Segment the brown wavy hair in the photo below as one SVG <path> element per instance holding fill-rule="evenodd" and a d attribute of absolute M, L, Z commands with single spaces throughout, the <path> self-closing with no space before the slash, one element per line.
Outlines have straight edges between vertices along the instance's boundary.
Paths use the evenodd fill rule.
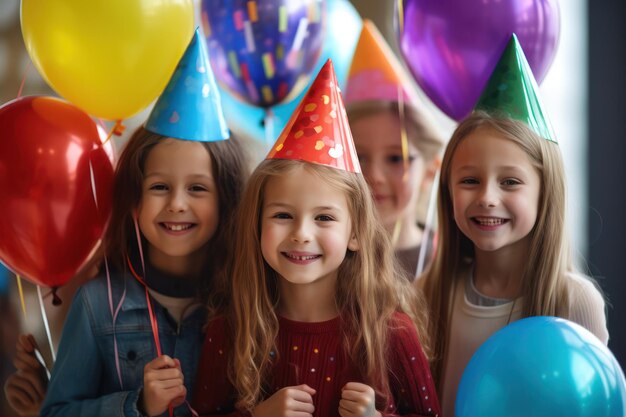
<path fill-rule="evenodd" d="M 115 173 L 113 188 L 113 199 L 111 219 L 103 239 L 105 252 L 114 265 L 122 270 L 125 269 L 126 257 L 137 245 L 133 217 L 133 213 L 138 207 L 142 197 L 142 189 L 145 163 L 150 151 L 166 137 L 149 131 L 140 126 L 128 141 L 119 158 Z M 206 300 L 211 291 L 213 277 L 222 271 L 227 254 L 231 245 L 231 237 L 232 219 L 240 200 L 248 173 L 247 158 L 238 139 L 232 136 L 227 140 L 208 142 L 201 142 L 211 157 L 212 173 L 218 191 L 218 211 L 220 218 L 217 228 L 206 249 L 206 262 L 202 275 L 200 293 L 201 299 Z"/>
<path fill-rule="evenodd" d="M 391 316 L 398 310 L 407 313 L 415 323 L 423 347 L 427 349 L 426 316 L 423 302 L 396 265 L 393 251 L 387 234 L 378 221 L 368 187 L 362 175 L 300 161 L 275 159 L 262 162 L 253 173 L 246 188 L 237 216 L 235 232 L 236 240 L 231 266 L 232 270 L 231 285 L 232 297 L 226 313 L 230 326 L 234 330 L 233 351 L 229 366 L 229 378 L 238 392 L 237 409 L 250 411 L 267 393 L 262 389 L 269 380 L 273 360 L 270 351 L 277 352 L 275 343 L 278 332 L 278 321 L 275 311 L 279 301 L 278 276 L 263 259 L 260 245 L 261 223 L 265 189 L 269 180 L 287 175 L 295 169 L 302 168 L 346 194 L 353 230 L 360 250 L 349 251 L 339 268 L 335 301 L 342 318 L 345 350 L 355 363 L 382 400 L 386 403 L 389 387 L 386 348 Z"/>

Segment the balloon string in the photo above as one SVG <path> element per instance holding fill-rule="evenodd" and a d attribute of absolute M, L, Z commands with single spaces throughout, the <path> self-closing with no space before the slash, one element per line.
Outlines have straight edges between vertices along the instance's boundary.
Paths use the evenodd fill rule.
<path fill-rule="evenodd" d="M 122 123 L 122 120 L 117 120 L 114 125 L 111 129 L 107 136 L 107 137 L 103 143 L 103 145 L 107 143 L 111 138 L 113 135 L 120 136 L 121 136 L 126 128 Z"/>
<path fill-rule="evenodd" d="M 140 277 L 135 271 L 129 258 L 127 256 L 127 263 L 129 267 L 130 271 L 137 281 L 144 286 L 146 299 L 153 336 L 154 341 L 156 349 L 157 357 L 162 356 L 162 352 L 159 333 L 158 328 L 158 323 L 157 319 L 152 303 L 149 293 L 148 287 L 144 279 L 145 277 L 145 267 L 142 259 L 142 265 L 144 272 L 144 278 Z M 171 403 L 168 406 L 169 416 L 173 417 L 173 407 Z"/>
<path fill-rule="evenodd" d="M 53 362 L 57 361 L 56 360 L 56 356 L 54 347 L 52 343 L 51 333 L 50 330 L 47 315 L 45 308 L 41 291 L 41 286 L 37 285 L 38 300 L 40 305 L 43 322 L 50 349 Z"/>
<path fill-rule="evenodd" d="M 23 313 L 25 319 L 27 318 L 26 311 L 24 295 L 20 276 L 19 274 L 16 274 L 16 277 L 20 301 Z"/>
<path fill-rule="evenodd" d="M 136 236 L 140 257 L 143 274 L 143 278 L 139 276 L 133 267 L 129 257 L 127 257 L 127 263 L 131 273 L 137 281 L 143 285 L 145 289 L 146 301 L 148 308 L 153 337 L 158 357 L 162 355 L 160 339 L 158 329 L 158 324 L 156 315 L 154 312 L 152 303 L 149 294 L 148 286 L 145 281 L 146 273 L 145 264 L 140 231 L 137 219 L 135 216 L 133 219 L 135 228 Z M 187 400 L 185 403 L 194 417 L 198 417 L 198 414 L 191 406 Z M 169 417 L 173 417 L 173 407 L 171 403 L 168 406 Z"/>
<path fill-rule="evenodd" d="M 403 4 L 403 0 L 397 0 L 398 21 L 400 35 L 402 35 L 404 31 L 404 15 Z"/>
<path fill-rule="evenodd" d="M 409 168 L 408 139 L 406 124 L 404 100 L 402 85 L 398 82 L 397 87 L 398 113 L 400 125 L 400 133 L 401 147 L 403 162 L 403 166 L 404 170 L 402 178 L 403 184 L 408 181 Z M 402 223 L 399 217 L 395 223 L 392 235 L 392 243 L 395 247 L 399 239 Z"/>
<path fill-rule="evenodd" d="M 138 282 L 144 287 L 145 291 L 146 301 L 148 309 L 150 321 L 152 332 L 158 358 L 162 353 L 159 333 L 158 330 L 158 323 L 156 315 L 154 311 L 149 293 L 148 287 L 144 279 L 136 273 L 129 258 L 127 258 L 127 262 L 129 269 L 131 273 Z"/>
<path fill-rule="evenodd" d="M 274 142 L 274 127 L 275 117 L 272 109 L 268 107 L 265 113 L 264 125 L 265 129 L 265 139 L 266 145 L 268 149 L 271 147 Z"/>
<path fill-rule="evenodd" d="M 20 98 L 22 94 L 23 88 L 25 84 L 26 79 L 31 66 L 30 61 L 28 61 L 26 66 L 22 80 L 17 94 L 17 98 Z"/>
<path fill-rule="evenodd" d="M 400 123 L 400 130 L 401 146 L 403 161 L 404 171 L 403 178 L 403 182 L 408 182 L 409 166 L 408 139 L 406 126 L 405 107 L 402 83 L 398 83 L 397 86 L 398 110 Z"/>
<path fill-rule="evenodd" d="M 123 390 L 123 382 L 121 374 L 121 367 L 119 359 L 119 354 L 116 335 L 116 319 L 118 315 L 120 309 L 125 299 L 126 293 L 126 279 L 124 282 L 124 290 L 121 297 L 119 303 L 115 309 L 113 305 L 112 292 L 112 287 L 108 259 L 105 254 L 104 261 L 107 280 L 108 298 L 110 310 L 112 318 L 113 332 L 114 348 L 115 362 L 118 378 L 120 385 L 120 389 Z"/>
<path fill-rule="evenodd" d="M 158 324 L 156 316 L 154 313 L 152 303 L 149 294 L 148 287 L 145 281 L 146 275 L 145 263 L 140 231 L 137 218 L 133 217 L 137 242 L 139 250 L 140 257 L 143 274 L 143 279 L 136 273 L 129 258 L 127 258 L 128 265 L 132 274 L 145 288 L 146 301 L 148 308 L 153 336 L 157 353 L 157 357 L 161 357 L 162 353 L 160 339 L 158 329 Z M 173 417 L 173 406 L 169 403 L 168 409 L 170 417 Z"/>
<path fill-rule="evenodd" d="M 416 276 L 419 276 L 423 272 L 425 261 L 429 237 L 433 232 L 433 228 L 435 209 L 436 204 L 440 171 L 441 170 L 437 169 L 431 188 L 427 213 L 422 239 L 416 272 Z"/>
<path fill-rule="evenodd" d="M 395 247 L 399 238 L 400 233 L 402 224 L 401 223 L 400 219 L 397 219 L 395 223 L 394 222 L 394 226 L 391 238 L 392 245 Z"/>
<path fill-rule="evenodd" d="M 105 130 L 107 129 L 106 123 L 101 119 L 99 118 L 97 118 L 98 123 L 100 126 L 101 127 Z"/>
<path fill-rule="evenodd" d="M 146 278 L 145 263 L 142 244 L 141 239 L 141 233 L 139 228 L 138 221 L 136 216 L 133 217 L 136 238 L 139 252 L 142 269 L 143 275 Z"/>
<path fill-rule="evenodd" d="M 89 167 L 91 186 L 92 193 L 97 213 L 99 210 L 99 208 L 97 194 L 95 179 L 95 177 L 92 162 L 90 157 L 89 162 Z"/>

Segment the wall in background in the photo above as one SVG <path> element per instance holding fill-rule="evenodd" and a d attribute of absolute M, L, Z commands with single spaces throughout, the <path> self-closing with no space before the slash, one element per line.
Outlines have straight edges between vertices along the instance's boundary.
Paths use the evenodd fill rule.
<path fill-rule="evenodd" d="M 626 327 L 623 320 L 626 316 L 626 269 L 624 259 L 626 247 L 626 146 L 625 124 L 626 120 L 626 26 L 626 4 L 622 1 L 607 1 L 595 0 L 589 2 L 588 24 L 589 28 L 589 112 L 589 138 L 587 159 L 589 168 L 589 202 L 591 209 L 589 213 L 589 266 L 605 291 L 611 306 L 609 310 L 609 325 L 610 339 L 609 346 L 622 366 L 626 368 Z"/>

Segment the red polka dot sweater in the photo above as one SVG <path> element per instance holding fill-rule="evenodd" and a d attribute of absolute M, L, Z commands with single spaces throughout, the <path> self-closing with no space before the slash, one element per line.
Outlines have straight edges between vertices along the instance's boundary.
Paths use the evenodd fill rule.
<path fill-rule="evenodd" d="M 306 384 L 316 390 L 313 399 L 315 408 L 314 417 L 339 417 L 338 410 L 342 387 L 349 382 L 365 382 L 354 363 L 342 352 L 343 348 L 340 319 L 314 323 L 296 322 L 280 317 L 277 348 L 280 353 L 279 358 L 273 368 L 270 395 L 284 387 Z M 439 404 L 427 361 L 421 348 L 416 331 L 408 316 L 396 312 L 389 340 L 388 359 L 390 366 L 391 402 L 385 416 L 440 416 Z M 194 396 L 194 407 L 199 414 L 207 416 L 218 415 L 244 416 L 247 414 L 235 412 L 236 391 L 227 379 L 228 335 L 224 318 L 218 318 L 209 323 L 200 361 Z"/>

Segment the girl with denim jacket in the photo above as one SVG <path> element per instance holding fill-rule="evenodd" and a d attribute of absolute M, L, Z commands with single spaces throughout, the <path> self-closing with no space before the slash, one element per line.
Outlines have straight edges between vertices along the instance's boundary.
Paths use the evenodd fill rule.
<path fill-rule="evenodd" d="M 221 268 L 228 244 L 229 217 L 237 205 L 246 174 L 242 149 L 236 139 L 204 143 L 168 138 L 140 128 L 130 140 L 121 156 L 115 176 L 112 218 L 104 239 L 107 257 L 112 265 L 111 270 L 83 286 L 77 293 L 67 319 L 41 416 L 119 416 L 158 415 L 166 411 L 169 404 L 181 405 L 193 384 L 198 357 L 203 338 L 202 329 L 206 316 L 203 304 L 211 290 L 211 282 Z M 158 325 L 158 337 L 163 355 L 158 357 L 152 334 L 150 307 Z M 175 414 L 188 413 L 187 407 L 178 407 Z M 137 244 L 136 225 L 140 233 L 141 245 Z"/>
<path fill-rule="evenodd" d="M 225 123 L 203 38 L 197 32 L 145 125 L 136 131 L 122 153 L 115 173 L 111 221 L 104 237 L 105 268 L 102 274 L 79 289 L 67 318 L 41 416 L 158 416 L 169 411 L 169 415 L 189 415 L 192 411 L 186 400 L 194 381 L 206 317 L 205 303 L 218 299 L 215 284 L 224 264 L 229 245 L 230 217 L 239 201 L 247 171 L 243 150 L 236 138 L 231 138 Z"/>
<path fill-rule="evenodd" d="M 203 337 L 202 329 L 207 315 L 203 303 L 208 300 L 214 278 L 220 271 L 228 244 L 230 216 L 235 210 L 246 176 L 246 167 L 241 146 L 236 139 L 204 143 L 169 138 L 140 128 L 130 140 L 120 158 L 115 176 L 112 218 L 104 239 L 105 249 L 112 268 L 80 288 L 76 294 L 64 328 L 47 395 L 42 410 L 41 416 L 151 416 L 163 414 L 171 404 L 176 415 L 189 414 L 185 399 L 195 380 L 195 372 Z M 153 337 L 151 317 L 155 318 L 162 355 L 158 356 Z M 140 234 L 141 245 L 137 243 L 136 225 Z"/>

